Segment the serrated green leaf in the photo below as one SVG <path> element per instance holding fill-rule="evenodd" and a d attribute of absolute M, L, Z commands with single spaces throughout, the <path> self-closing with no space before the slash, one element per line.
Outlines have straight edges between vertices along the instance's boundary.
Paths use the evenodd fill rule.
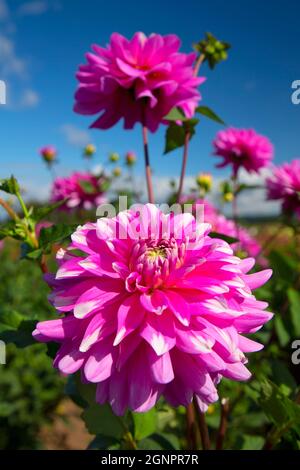
<path fill-rule="evenodd" d="M 225 122 L 212 110 L 209 107 L 205 106 L 200 106 L 196 108 L 196 112 L 220 124 L 225 125 Z"/>
<path fill-rule="evenodd" d="M 137 441 L 141 440 L 145 438 L 154 433 L 157 427 L 157 414 L 155 408 L 146 413 L 132 413 L 134 425 L 134 436 Z"/>

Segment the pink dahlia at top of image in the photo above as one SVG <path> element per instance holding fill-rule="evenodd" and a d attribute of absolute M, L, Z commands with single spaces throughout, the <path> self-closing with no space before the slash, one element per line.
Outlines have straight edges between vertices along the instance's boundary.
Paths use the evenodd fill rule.
<path fill-rule="evenodd" d="M 82 208 L 89 210 L 101 204 L 106 202 L 106 200 L 102 186 L 107 180 L 104 176 L 97 177 L 89 173 L 82 173 L 76 172 L 68 177 L 59 177 L 54 180 L 51 191 L 51 202 L 58 202 L 67 199 L 60 209 L 67 210 Z"/>
<path fill-rule="evenodd" d="M 300 217 L 300 159 L 295 159 L 290 163 L 286 163 L 281 166 L 274 168 L 273 175 L 266 180 L 267 186 L 267 191 L 268 199 L 273 200 L 282 200 L 282 204 L 283 210 L 290 214 L 295 214 Z"/>
<path fill-rule="evenodd" d="M 257 300 L 251 291 L 264 284 L 272 274 L 269 270 L 247 275 L 255 263 L 253 259 L 238 259 L 226 241 L 209 237 L 210 225 L 198 224 L 192 214 L 166 215 L 153 205 L 146 204 L 141 216 L 131 211 L 126 211 L 111 219 L 101 219 L 78 228 L 67 250 L 60 250 L 57 255 L 59 268 L 56 274 L 47 274 L 46 279 L 53 290 L 50 300 L 61 315 L 59 319 L 38 323 L 34 335 L 37 340 L 44 342 L 55 341 L 61 344 L 53 365 L 65 374 L 72 374 L 81 369 L 83 382 L 97 383 L 96 401 L 100 404 L 109 402 L 116 414 L 122 415 L 127 408 L 142 413 L 152 408 L 162 394 L 172 406 L 187 405 L 196 397 L 202 410 L 218 399 L 217 385 L 223 377 L 239 381 L 247 380 L 252 376 L 246 367 L 247 359 L 244 353 L 259 351 L 263 346 L 243 335 L 258 331 L 273 315 L 265 311 L 267 303 Z M 79 251 L 87 256 L 78 256 Z"/>
<path fill-rule="evenodd" d="M 232 167 L 233 176 L 237 176 L 239 169 L 242 168 L 251 173 L 258 173 L 260 169 L 269 165 L 273 157 L 273 146 L 269 139 L 257 133 L 252 129 L 241 129 L 229 128 L 218 133 L 213 143 L 215 155 L 223 157 L 223 161 L 216 166 L 220 168 L 228 165 Z"/>
<path fill-rule="evenodd" d="M 92 45 L 93 53 L 86 53 L 87 64 L 80 66 L 77 75 L 79 85 L 75 97 L 76 102 L 74 108 L 76 112 L 86 115 L 103 114 L 90 126 L 95 128 L 106 129 L 116 124 L 120 119 L 124 117 L 124 127 L 129 130 L 138 122 L 142 123 L 154 132 L 172 108 L 178 105 L 188 118 L 192 118 L 201 96 L 197 88 L 206 79 L 195 76 L 193 67 L 196 57 L 195 53 L 185 54 L 179 52 L 181 42 L 176 35 L 162 36 L 158 34 L 153 34 L 148 37 L 138 31 L 130 41 L 118 33 L 112 34 L 109 45 L 105 48 L 96 45 Z"/>

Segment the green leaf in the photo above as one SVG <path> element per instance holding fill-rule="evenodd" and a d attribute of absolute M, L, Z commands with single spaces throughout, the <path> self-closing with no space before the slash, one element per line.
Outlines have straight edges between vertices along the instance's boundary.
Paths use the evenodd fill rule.
<path fill-rule="evenodd" d="M 180 443 L 178 439 L 175 435 L 167 433 L 156 433 L 151 435 L 151 437 L 146 438 L 140 441 L 138 445 L 139 450 L 170 450 L 172 451 L 180 449 Z"/>
<path fill-rule="evenodd" d="M 259 396 L 258 400 L 264 411 L 270 420 L 276 425 L 280 427 L 285 426 L 293 426 L 293 424 L 299 423 L 300 417 L 300 406 L 295 403 L 289 398 L 285 394 L 282 389 L 270 381 L 266 380 L 261 383 L 261 392 Z"/>
<path fill-rule="evenodd" d="M 86 407 L 88 403 L 85 400 L 79 393 L 77 386 L 76 381 L 77 376 L 71 375 L 70 377 L 69 375 L 65 388 L 65 393 L 73 400 L 76 405 L 82 408 Z M 95 393 L 94 395 L 94 402 L 95 400 Z"/>
<path fill-rule="evenodd" d="M 84 180 L 79 180 L 79 185 L 83 191 L 87 194 L 94 194 L 95 192 L 95 188 L 91 182 Z"/>
<path fill-rule="evenodd" d="M 10 329 L 0 332 L 0 340 L 4 341 L 7 344 L 11 343 L 15 345 L 20 348 L 24 348 L 33 344 L 36 344 L 36 340 L 33 338 L 32 333 L 35 329 L 36 321 L 29 320 L 25 320 L 20 323 L 17 329 Z"/>
<path fill-rule="evenodd" d="M 111 437 L 106 436 L 99 434 L 92 440 L 87 449 L 88 450 L 112 450 L 119 449 L 120 445 L 119 441 Z"/>
<path fill-rule="evenodd" d="M 263 186 L 261 185 L 250 185 L 243 183 L 241 184 L 240 184 L 235 192 L 235 195 L 237 195 L 241 193 L 246 190 L 263 189 Z"/>
<path fill-rule="evenodd" d="M 287 294 L 288 292 L 288 296 L 290 308 L 290 314 L 295 336 L 300 336 L 300 293 L 294 289 L 293 288 L 289 288 Z"/>
<path fill-rule="evenodd" d="M 275 319 L 274 321 L 275 325 L 275 329 L 279 340 L 280 346 L 284 347 L 289 343 L 290 339 L 290 335 L 288 331 L 288 329 L 283 321 L 283 320 L 279 315 L 275 315 Z"/>
<path fill-rule="evenodd" d="M 80 373 L 78 373 L 74 376 L 74 386 L 76 387 L 77 393 L 85 402 L 85 403 L 89 405 L 94 405 L 95 403 L 96 389 L 97 388 L 95 384 L 90 383 L 86 384 L 82 383 Z"/>
<path fill-rule="evenodd" d="M 239 240 L 236 238 L 222 234 L 212 231 L 214 232 L 210 232 L 209 236 L 212 238 L 217 238 L 221 239 L 225 241 L 229 244 L 233 244 L 238 242 Z"/>
<path fill-rule="evenodd" d="M 0 226 L 0 240 L 6 238 L 6 237 L 10 237 L 20 241 L 24 241 L 25 240 L 27 236 L 26 229 L 22 221 L 18 222 L 17 222 L 10 220 Z"/>
<path fill-rule="evenodd" d="M 124 434 L 124 428 L 122 425 L 121 419 L 114 415 L 109 405 L 101 405 L 94 403 L 83 412 L 82 416 L 87 428 L 90 433 L 95 435 L 100 434 L 104 436 L 111 437 L 118 439 L 122 438 Z"/>
<path fill-rule="evenodd" d="M 297 273 L 297 262 L 289 256 L 282 253 L 276 250 L 270 252 L 269 258 L 274 272 L 274 277 L 283 280 L 287 282 L 292 283 L 294 278 Z"/>
<path fill-rule="evenodd" d="M 40 233 L 39 242 L 40 247 L 45 251 L 50 250 L 52 245 L 63 241 L 67 238 L 73 233 L 77 226 L 62 224 L 57 224 L 47 228 L 42 228 Z"/>
<path fill-rule="evenodd" d="M 196 108 L 196 112 L 220 124 L 225 125 L 225 122 L 212 110 L 209 107 L 205 106 L 200 106 Z"/>
<path fill-rule="evenodd" d="M 42 207 L 34 208 L 32 212 L 32 218 L 35 222 L 39 222 L 42 220 L 56 209 L 65 204 L 68 199 L 69 198 L 66 198 L 62 200 L 52 204 L 48 205 Z"/>
<path fill-rule="evenodd" d="M 5 179 L 0 179 L 0 190 L 6 192 L 6 193 L 15 195 L 20 192 L 20 188 L 18 183 L 15 177 L 13 175 L 9 178 Z"/>
<path fill-rule="evenodd" d="M 187 121 L 188 119 L 180 108 L 176 107 L 174 107 L 164 118 L 164 120 L 173 121 Z"/>
<path fill-rule="evenodd" d="M 261 450 L 263 446 L 265 439 L 261 436 L 257 436 L 244 434 L 242 437 L 243 441 L 242 445 L 241 450 Z"/>
<path fill-rule="evenodd" d="M 13 310 L 9 312 L 1 312 L 0 315 L 0 324 L 1 328 L 5 328 L 9 327 L 10 328 L 17 329 L 21 323 L 24 318 L 21 314 L 14 310 Z"/>
<path fill-rule="evenodd" d="M 279 360 L 275 359 L 274 358 L 271 362 L 272 376 L 273 381 L 279 386 L 282 384 L 286 385 L 289 389 L 290 391 L 294 391 L 296 389 L 297 385 L 295 380 L 293 376 L 285 363 Z"/>
<path fill-rule="evenodd" d="M 154 433 L 157 427 L 157 414 L 155 408 L 146 413 L 132 413 L 134 425 L 134 436 L 137 441 L 141 440 L 145 438 Z"/>
<path fill-rule="evenodd" d="M 195 133 L 195 128 L 199 120 L 195 119 L 190 119 L 192 120 L 185 121 L 182 127 L 172 122 L 167 129 L 165 139 L 165 146 L 164 155 L 174 150 L 183 146 L 185 142 L 186 134 L 188 131 L 190 134 L 190 140 Z"/>

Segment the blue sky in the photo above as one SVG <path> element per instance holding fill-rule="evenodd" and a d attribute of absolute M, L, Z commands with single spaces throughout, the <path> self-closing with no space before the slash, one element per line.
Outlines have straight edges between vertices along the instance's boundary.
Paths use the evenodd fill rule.
<path fill-rule="evenodd" d="M 176 33 L 182 40 L 182 51 L 190 51 L 192 43 L 202 38 L 207 30 L 232 44 L 228 60 L 212 72 L 204 65 L 202 72 L 208 79 L 201 88 L 203 99 L 202 104 L 210 106 L 229 124 L 239 127 L 253 127 L 270 138 L 276 146 L 276 164 L 300 156 L 299 141 L 300 107 L 291 103 L 291 83 L 300 77 L 300 37 L 299 26 L 300 4 L 299 0 L 216 0 L 209 2 L 202 0 L 188 0 L 177 2 L 152 0 L 148 2 L 133 1 L 71 0 L 0 0 L 0 79 L 5 80 L 8 88 L 8 104 L 0 107 L 0 158 L 1 178 L 13 172 L 28 185 L 33 185 L 42 191 L 48 183 L 48 176 L 37 154 L 37 149 L 44 144 L 54 144 L 59 150 L 60 165 L 56 169 L 62 174 L 85 167 L 80 154 L 84 141 L 92 141 L 98 147 L 97 162 L 103 163 L 109 151 L 124 153 L 129 149 L 135 150 L 141 159 L 136 171 L 142 172 L 142 151 L 140 130 L 137 126 L 133 131 L 123 131 L 121 124 L 108 131 L 89 131 L 88 127 L 93 118 L 75 115 L 72 110 L 76 81 L 74 77 L 78 64 L 84 62 L 84 54 L 94 42 L 105 46 L 114 30 L 130 37 L 135 31 L 167 33 Z M 188 174 L 204 171 L 214 171 L 216 159 L 211 156 L 211 141 L 220 127 L 214 123 L 203 120 L 191 145 Z M 163 157 L 164 130 L 163 126 L 158 133 L 150 136 L 150 152 L 155 173 L 160 176 L 177 175 L 180 169 L 181 151 Z"/>

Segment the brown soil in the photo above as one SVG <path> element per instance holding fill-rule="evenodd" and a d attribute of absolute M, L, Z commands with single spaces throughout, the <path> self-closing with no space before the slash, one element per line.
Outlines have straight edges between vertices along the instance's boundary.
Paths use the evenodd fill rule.
<path fill-rule="evenodd" d="M 40 432 L 40 439 L 45 450 L 85 450 L 94 437 L 88 433 L 81 417 L 82 409 L 78 408 L 70 399 L 64 399 L 58 406 L 52 420 L 51 424 L 43 427 Z"/>

